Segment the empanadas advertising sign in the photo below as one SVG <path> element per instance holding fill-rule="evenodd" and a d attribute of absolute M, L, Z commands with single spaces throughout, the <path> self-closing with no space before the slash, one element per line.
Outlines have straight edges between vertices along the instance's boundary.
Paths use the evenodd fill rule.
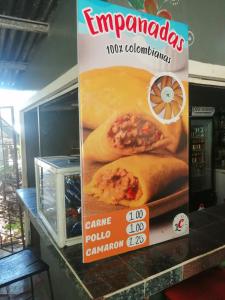
<path fill-rule="evenodd" d="M 188 205 L 188 76 L 187 68 L 188 58 L 188 29 L 186 25 L 141 12 L 96 0 L 79 0 L 78 5 L 78 49 L 79 71 L 79 95 L 81 136 L 82 196 L 83 262 L 89 262 L 151 245 L 187 234 L 189 230 L 187 217 Z"/>

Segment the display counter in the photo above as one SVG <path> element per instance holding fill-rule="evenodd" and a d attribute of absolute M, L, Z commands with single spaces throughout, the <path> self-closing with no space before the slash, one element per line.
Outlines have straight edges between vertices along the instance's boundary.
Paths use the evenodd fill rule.
<path fill-rule="evenodd" d="M 38 217 L 36 207 L 36 194 L 35 189 L 31 188 L 17 190 L 18 197 L 23 208 L 32 225 L 39 234 L 41 247 L 41 257 L 49 264 L 53 281 L 56 300 L 61 299 L 71 300 L 76 299 L 146 299 L 179 282 L 225 261 L 225 204 L 223 204 L 190 214 L 190 234 L 184 237 L 166 242 L 139 250 L 88 264 L 82 264 L 82 245 L 80 244 L 59 249 L 54 242 L 41 221 Z"/>

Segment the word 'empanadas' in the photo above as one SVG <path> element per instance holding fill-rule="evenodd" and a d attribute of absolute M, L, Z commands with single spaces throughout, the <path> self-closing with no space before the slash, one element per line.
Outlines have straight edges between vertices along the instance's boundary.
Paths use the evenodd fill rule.
<path fill-rule="evenodd" d="M 127 113 L 115 115 L 106 121 L 91 133 L 86 140 L 84 144 L 84 155 L 85 159 L 102 162 L 111 161 L 119 158 L 122 156 L 133 155 L 138 153 L 147 152 L 159 149 L 166 149 L 172 152 L 176 151 L 179 141 L 181 129 L 180 123 L 169 125 L 164 125 L 149 115 L 140 113 Z"/>
<path fill-rule="evenodd" d="M 138 207 L 150 201 L 160 192 L 162 192 L 167 188 L 175 183 L 179 179 L 188 175 L 188 168 L 186 163 L 176 158 L 164 156 L 144 155 L 136 155 L 122 158 L 106 165 L 98 170 L 93 177 L 91 181 L 85 188 L 85 193 L 91 195 L 95 198 L 104 202 L 114 204 L 118 204 L 130 207 Z"/>
<path fill-rule="evenodd" d="M 79 78 L 80 90 L 80 100 L 82 119 L 83 127 L 93 129 L 100 125 L 114 113 L 123 111 L 128 108 L 132 111 L 144 112 L 148 112 L 149 110 L 147 99 L 148 88 L 152 75 L 147 71 L 135 68 L 118 66 L 119 67 L 112 67 L 101 69 L 96 69 L 82 73 Z"/>

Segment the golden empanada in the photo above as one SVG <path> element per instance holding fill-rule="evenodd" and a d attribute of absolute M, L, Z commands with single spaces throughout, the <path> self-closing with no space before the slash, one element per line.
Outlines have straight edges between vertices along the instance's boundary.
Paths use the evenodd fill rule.
<path fill-rule="evenodd" d="M 80 95 L 81 117 L 83 127 L 93 129 L 98 127 L 114 113 L 118 112 L 119 113 L 127 109 L 133 112 L 149 112 L 149 108 L 147 99 L 148 89 L 152 75 L 152 74 L 147 71 L 141 69 L 119 66 L 117 67 L 112 67 L 101 69 L 96 69 L 82 73 L 79 78 Z"/>
<path fill-rule="evenodd" d="M 162 150 L 168 150 L 171 152 L 175 152 L 179 143 L 181 131 L 181 126 L 180 122 L 169 125 L 164 125 L 149 114 L 130 112 L 123 112 L 125 113 L 116 114 L 107 120 L 92 132 L 87 138 L 84 143 L 84 158 L 89 160 L 103 162 L 111 161 L 121 157 L 146 152 Z"/>
<path fill-rule="evenodd" d="M 98 200 L 117 205 L 118 204 L 130 207 L 138 207 L 143 205 L 150 201 L 160 193 L 163 193 L 169 187 L 173 186 L 179 180 L 188 176 L 188 166 L 184 161 L 168 156 L 144 155 L 136 155 L 119 159 L 102 167 L 96 172 L 91 181 L 84 189 L 84 193 L 91 195 Z"/>

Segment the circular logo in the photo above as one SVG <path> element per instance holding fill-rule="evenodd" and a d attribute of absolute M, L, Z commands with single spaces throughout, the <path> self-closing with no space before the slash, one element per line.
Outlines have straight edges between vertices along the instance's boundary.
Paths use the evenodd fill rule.
<path fill-rule="evenodd" d="M 173 221 L 173 231 L 177 234 L 181 235 L 187 233 L 188 233 L 189 225 L 189 221 L 187 215 L 183 213 L 181 213 L 176 215 Z"/>
<path fill-rule="evenodd" d="M 188 31 L 188 43 L 189 47 L 193 45 L 195 41 L 195 37 L 193 32 L 192 31 Z"/>
<path fill-rule="evenodd" d="M 185 106 L 185 93 L 184 88 L 181 82 L 173 74 L 169 73 L 162 73 L 155 77 L 154 77 L 150 83 L 148 94 L 148 99 L 150 110 L 157 120 L 164 124 L 170 124 L 177 121 L 180 117 L 181 113 L 182 113 Z"/>

